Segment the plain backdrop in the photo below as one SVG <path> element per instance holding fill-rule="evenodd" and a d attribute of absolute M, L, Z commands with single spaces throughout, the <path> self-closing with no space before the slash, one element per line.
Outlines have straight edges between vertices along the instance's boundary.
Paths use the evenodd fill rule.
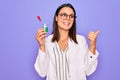
<path fill-rule="evenodd" d="M 119 48 L 120 42 L 120 27 L 120 0 L 0 0 L 0 80 L 45 80 L 38 75 L 35 70 L 34 67 L 35 60 L 37 56 L 39 47 L 37 41 L 35 40 L 35 36 L 37 29 L 41 27 L 45 23 L 48 25 L 49 31 L 47 34 L 47 36 L 51 34 L 52 30 L 53 17 L 56 9 L 57 9 L 57 7 L 63 3 L 71 3 L 74 7 L 77 13 L 77 34 L 79 34 L 84 35 L 89 45 L 89 42 L 87 38 L 87 35 L 89 31 L 95 31 L 99 29 L 100 31 L 97 41 L 97 48 L 100 54 L 99 57 L 99 63 L 97 69 L 93 74 L 88 77 L 87 76 L 88 80 L 120 80 L 120 75 L 119 77 L 120 69 L 120 61 L 119 63 L 120 57 L 120 46 Z M 40 23 L 37 19 L 38 14 L 39 15 L 40 15 L 42 19 Z"/>

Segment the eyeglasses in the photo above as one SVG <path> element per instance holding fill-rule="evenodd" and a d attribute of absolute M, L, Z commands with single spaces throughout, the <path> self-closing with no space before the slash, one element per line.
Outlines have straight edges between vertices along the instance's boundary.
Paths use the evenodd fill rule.
<path fill-rule="evenodd" d="M 73 19 L 77 17 L 76 16 L 72 14 L 70 15 L 69 15 L 65 13 L 61 13 L 57 15 L 61 15 L 59 16 L 63 19 L 67 19 L 69 17 L 70 20 L 75 20 Z"/>

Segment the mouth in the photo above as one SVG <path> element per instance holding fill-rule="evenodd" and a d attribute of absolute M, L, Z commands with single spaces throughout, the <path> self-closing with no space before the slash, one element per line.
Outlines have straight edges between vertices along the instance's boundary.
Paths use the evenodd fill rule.
<path fill-rule="evenodd" d="M 70 24 L 70 22 L 63 22 L 63 23 L 65 26 L 69 26 Z"/>

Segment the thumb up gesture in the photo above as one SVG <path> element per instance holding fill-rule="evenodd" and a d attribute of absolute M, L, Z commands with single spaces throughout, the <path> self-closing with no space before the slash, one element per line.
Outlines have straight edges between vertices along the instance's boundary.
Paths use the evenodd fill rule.
<path fill-rule="evenodd" d="M 95 54 L 96 44 L 97 37 L 100 31 L 98 30 L 95 32 L 89 32 L 88 34 L 88 38 L 90 42 L 90 51 Z"/>

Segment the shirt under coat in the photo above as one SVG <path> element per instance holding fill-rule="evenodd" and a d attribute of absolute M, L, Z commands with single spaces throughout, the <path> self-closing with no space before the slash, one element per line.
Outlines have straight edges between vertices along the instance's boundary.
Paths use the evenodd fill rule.
<path fill-rule="evenodd" d="M 78 44 L 77 44 L 72 40 L 69 38 L 68 42 L 68 46 L 69 48 L 67 53 L 66 54 L 68 63 L 69 71 L 67 78 L 67 80 L 86 80 L 86 76 L 88 76 L 94 72 L 96 70 L 98 62 L 98 54 L 99 54 L 97 50 L 95 52 L 96 54 L 95 55 L 91 52 L 90 51 L 88 47 L 88 45 L 84 36 L 80 35 L 76 35 L 76 37 Z M 57 48 L 56 47 L 56 43 L 57 43 L 56 41 L 54 42 L 51 41 L 53 36 L 54 35 L 50 35 L 46 38 L 45 42 L 46 48 L 46 52 L 44 52 L 39 49 L 35 64 L 34 65 L 36 71 L 40 76 L 44 78 L 45 76 L 46 78 L 46 80 L 57 80 L 56 71 L 56 66 L 55 57 L 53 49 Z"/>

